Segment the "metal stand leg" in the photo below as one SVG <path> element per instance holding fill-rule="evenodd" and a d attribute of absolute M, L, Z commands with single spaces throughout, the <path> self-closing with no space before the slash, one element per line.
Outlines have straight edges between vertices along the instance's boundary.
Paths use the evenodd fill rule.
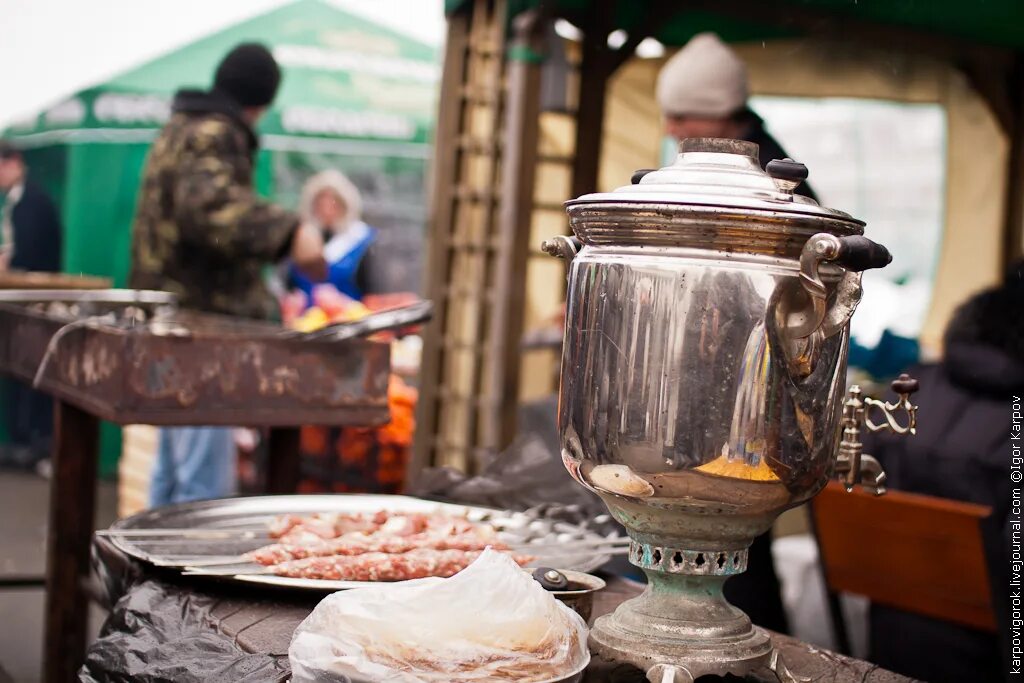
<path fill-rule="evenodd" d="M 272 428 L 269 433 L 266 489 L 267 493 L 278 494 L 295 493 L 301 476 L 300 445 L 300 430 L 296 427 Z"/>
<path fill-rule="evenodd" d="M 694 679 L 690 672 L 684 667 L 676 665 L 658 664 L 647 671 L 646 675 L 650 683 L 694 683 Z"/>
<path fill-rule="evenodd" d="M 88 610 L 88 598 L 85 588 L 90 569 L 90 546 L 94 523 L 99 433 L 99 422 L 95 417 L 62 401 L 56 401 L 47 561 L 45 642 L 44 651 L 44 675 L 47 683 L 63 683 L 76 679 L 76 672 L 84 658 Z"/>

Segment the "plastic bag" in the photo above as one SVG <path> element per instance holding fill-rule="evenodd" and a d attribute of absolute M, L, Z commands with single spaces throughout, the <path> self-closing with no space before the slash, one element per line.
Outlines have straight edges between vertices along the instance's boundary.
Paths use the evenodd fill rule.
<path fill-rule="evenodd" d="M 487 549 L 470 567 L 448 579 L 429 578 L 339 592 L 326 597 L 295 631 L 289 651 L 294 683 L 312 683 L 347 676 L 354 680 L 393 683 L 471 683 L 506 680 L 529 683 L 563 678 L 582 670 L 589 660 L 586 624 L 579 615 L 553 597 L 507 555 Z"/>

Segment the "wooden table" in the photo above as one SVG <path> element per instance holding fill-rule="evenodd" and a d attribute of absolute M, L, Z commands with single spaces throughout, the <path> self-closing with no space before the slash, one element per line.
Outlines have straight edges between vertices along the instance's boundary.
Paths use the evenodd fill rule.
<path fill-rule="evenodd" d="M 0 271 L 0 289 L 44 290 L 49 289 L 76 290 L 96 290 L 107 289 L 112 286 L 112 279 L 103 277 L 58 273 L 19 271 Z"/>
<path fill-rule="evenodd" d="M 29 383 L 38 378 L 37 388 L 55 397 L 51 493 L 47 553 L 44 672 L 47 683 L 63 683 L 73 679 L 85 652 L 88 599 L 85 584 L 90 572 L 90 546 L 94 523 L 100 419 L 120 424 L 249 426 L 270 428 L 267 493 L 292 493 L 299 479 L 299 425 L 368 426 L 388 421 L 389 345 L 357 340 L 342 342 L 302 342 L 280 337 L 275 326 L 183 312 L 154 326 L 128 329 L 104 324 L 75 327 L 20 305 L 0 302 L 0 372 Z M 60 329 L 62 337 L 44 364 L 48 345 Z"/>
<path fill-rule="evenodd" d="M 169 604 L 161 606 L 161 615 L 181 613 L 181 622 L 204 624 L 198 629 L 202 635 L 216 634 L 237 651 L 237 658 L 250 658 L 243 668 L 260 670 L 260 674 L 247 680 L 286 681 L 290 673 L 287 654 L 293 632 L 315 605 L 317 598 L 304 597 L 300 594 L 279 598 L 267 597 L 267 591 L 240 593 L 236 589 L 197 588 L 178 579 L 171 584 L 158 583 L 168 594 Z M 862 661 L 829 652 L 786 636 L 773 634 L 773 640 L 793 673 L 820 683 L 905 683 L 911 680 Z M 608 579 L 608 587 L 595 597 L 594 617 L 610 612 L 623 601 L 639 593 L 643 586 L 627 579 L 613 577 Z M 587 671 L 584 683 L 647 683 L 642 673 L 630 667 L 614 666 L 595 659 Z M 147 632 L 144 647 L 171 648 L 196 634 L 196 627 L 179 633 L 175 625 L 162 624 L 157 630 Z M 99 656 L 111 657 L 110 648 L 97 645 L 90 654 L 90 660 Z M 747 678 L 752 681 L 776 681 L 768 671 Z M 126 652 L 117 652 L 117 658 L 131 659 Z M 130 673 L 121 668 L 116 672 L 123 676 Z M 152 586 L 128 590 L 150 590 Z"/>

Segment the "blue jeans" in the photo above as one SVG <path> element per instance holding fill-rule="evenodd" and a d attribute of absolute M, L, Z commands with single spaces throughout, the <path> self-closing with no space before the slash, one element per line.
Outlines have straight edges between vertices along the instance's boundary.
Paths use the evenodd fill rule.
<path fill-rule="evenodd" d="M 158 457 L 152 475 L 150 490 L 150 507 L 156 507 L 176 503 L 225 497 L 235 492 L 237 475 L 236 468 L 237 455 L 232 435 L 232 427 L 174 427 L 160 429 Z"/>

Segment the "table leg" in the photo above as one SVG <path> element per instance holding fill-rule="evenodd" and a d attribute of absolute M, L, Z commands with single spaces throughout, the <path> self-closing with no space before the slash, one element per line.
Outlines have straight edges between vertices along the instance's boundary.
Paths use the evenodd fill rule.
<path fill-rule="evenodd" d="M 269 433 L 266 487 L 267 493 L 275 494 L 296 493 L 301 474 L 300 447 L 300 430 L 294 426 L 284 428 L 272 428 Z"/>
<path fill-rule="evenodd" d="M 76 679 L 76 671 L 84 659 L 88 610 L 88 600 L 85 585 L 90 569 L 90 546 L 94 523 L 96 483 L 98 467 L 99 423 L 97 418 L 58 399 L 55 403 L 52 459 L 53 463 L 48 537 L 44 661 L 45 682 L 62 683 Z"/>

